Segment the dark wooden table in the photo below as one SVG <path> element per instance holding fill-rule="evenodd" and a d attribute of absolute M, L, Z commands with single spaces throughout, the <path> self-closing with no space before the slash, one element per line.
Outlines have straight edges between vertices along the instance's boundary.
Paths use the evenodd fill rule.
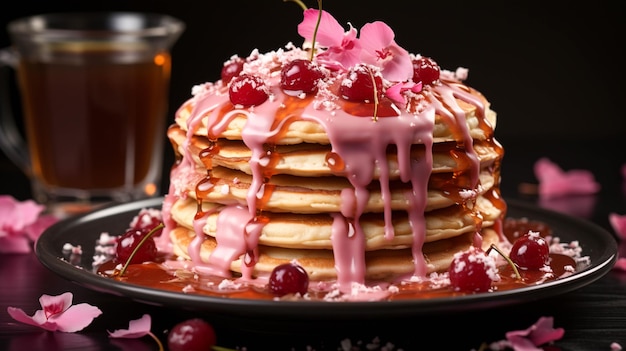
<path fill-rule="evenodd" d="M 201 317 L 215 325 L 219 345 L 233 348 L 244 347 L 248 350 L 340 350 L 341 340 L 350 339 L 353 344 L 361 343 L 359 350 L 366 350 L 366 344 L 378 339 L 383 343 L 389 342 L 395 345 L 394 350 L 467 350 L 478 349 L 483 342 L 492 342 L 504 339 L 506 331 L 526 329 L 541 316 L 552 316 L 556 327 L 564 328 L 566 334 L 549 349 L 554 350 L 610 350 L 611 343 L 616 342 L 626 348 L 626 272 L 612 271 L 587 286 L 558 296 L 523 302 L 508 306 L 470 312 L 420 315 L 414 317 L 366 319 L 335 323 L 330 315 L 328 321 L 293 322 L 286 320 L 259 320 L 233 319 L 187 310 L 156 306 L 91 290 L 61 278 L 41 265 L 34 254 L 12 255 L 0 253 L 0 349 L 20 351 L 33 350 L 157 350 L 156 342 L 147 337 L 136 339 L 109 339 L 107 330 L 127 328 L 130 320 L 139 318 L 146 313 L 152 316 L 152 332 L 165 341 L 167 331 L 177 322 L 193 317 Z M 619 142 L 585 142 L 575 141 L 567 143 L 535 142 L 504 142 L 506 153 L 503 171 L 503 193 L 506 198 L 515 198 L 542 206 L 536 197 L 520 194 L 517 189 L 520 184 L 536 182 L 531 166 L 541 156 L 549 157 L 565 169 L 580 168 L 591 170 L 602 185 L 601 193 L 591 197 L 573 197 L 566 200 L 565 211 L 575 211 L 577 217 L 584 217 L 613 233 L 607 219 L 610 212 L 626 214 L 626 185 L 619 170 L 626 157 L 610 158 L 607 150 L 621 150 Z M 40 308 L 38 300 L 42 294 L 56 295 L 68 291 L 74 293 L 74 303 L 88 303 L 98 307 L 104 312 L 82 331 L 75 333 L 52 333 L 14 321 L 6 312 L 8 306 L 20 307 L 30 315 Z M 0 192 L 24 199 L 29 197 L 28 183 L 21 173 L 2 158 Z"/>

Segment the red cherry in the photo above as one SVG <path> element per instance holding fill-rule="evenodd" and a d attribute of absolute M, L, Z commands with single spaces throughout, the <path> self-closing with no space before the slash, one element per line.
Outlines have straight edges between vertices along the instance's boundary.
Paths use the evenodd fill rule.
<path fill-rule="evenodd" d="M 309 282 L 309 278 L 307 273 L 302 266 L 294 263 L 285 263 L 275 267 L 271 273 L 269 280 L 269 288 L 274 295 L 281 296 L 289 294 L 294 294 L 298 293 L 302 295 L 307 293 Z"/>
<path fill-rule="evenodd" d="M 145 228 L 143 229 L 131 229 L 122 235 L 116 238 L 116 260 L 122 263 L 126 263 L 134 250 L 139 245 L 142 240 L 151 230 Z M 130 262 L 132 264 L 136 264 L 155 260 L 157 256 L 157 249 L 152 235 L 150 236 L 140 246 Z"/>
<path fill-rule="evenodd" d="M 486 292 L 491 288 L 492 282 L 499 279 L 494 258 L 485 254 L 485 252 L 472 246 L 470 249 L 463 252 L 456 253 L 450 266 L 448 272 L 451 285 L 454 291 L 475 292 Z"/>
<path fill-rule="evenodd" d="M 130 229 L 146 229 L 151 230 L 158 226 L 162 221 L 162 216 L 160 210 L 154 209 L 141 209 L 137 216 L 133 218 L 130 224 Z"/>
<path fill-rule="evenodd" d="M 230 101 L 236 105 L 243 105 L 244 107 L 255 106 L 261 104 L 267 100 L 268 96 L 267 89 L 263 80 L 257 76 L 246 74 L 242 74 L 233 78 L 230 83 L 229 92 Z"/>
<path fill-rule="evenodd" d="M 234 77 L 240 74 L 243 69 L 244 64 L 244 60 L 239 57 L 233 57 L 224 63 L 224 65 L 221 71 L 221 78 L 224 84 L 228 84 L 232 79 Z"/>
<path fill-rule="evenodd" d="M 420 57 L 420 58 L 413 60 L 413 68 L 414 72 L 412 80 L 416 83 L 422 82 L 425 85 L 430 85 L 439 80 L 440 76 L 440 68 L 435 61 L 430 58 L 426 57 Z"/>
<path fill-rule="evenodd" d="M 317 65 L 308 60 L 300 59 L 296 59 L 286 64 L 281 70 L 281 88 L 291 95 L 296 95 L 302 93 L 314 93 L 318 89 L 317 85 L 319 81 L 324 75 Z"/>
<path fill-rule="evenodd" d="M 520 269 L 539 269 L 548 264 L 549 256 L 549 248 L 548 244 L 544 238 L 540 236 L 539 232 L 530 231 L 519 238 L 514 242 L 510 252 L 509 257 Z"/>
<path fill-rule="evenodd" d="M 382 91 L 383 87 L 381 75 L 367 66 L 363 65 L 357 65 L 350 70 L 347 75 L 342 81 L 340 87 L 340 92 L 343 98 L 350 101 L 358 102 L 362 102 L 366 101 L 373 102 L 376 95 L 379 99 L 382 95 Z"/>
<path fill-rule="evenodd" d="M 216 345 L 216 334 L 214 328 L 207 322 L 199 318 L 194 318 L 176 324 L 170 331 L 167 338 L 168 349 L 171 351 L 207 351 L 212 349 L 212 347 Z"/>

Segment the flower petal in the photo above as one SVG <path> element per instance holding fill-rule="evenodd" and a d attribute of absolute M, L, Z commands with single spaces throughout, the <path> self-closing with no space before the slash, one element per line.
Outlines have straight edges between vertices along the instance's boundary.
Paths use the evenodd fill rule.
<path fill-rule="evenodd" d="M 298 26 L 298 32 L 306 41 L 312 41 L 314 34 L 316 35 L 316 42 L 325 47 L 341 46 L 344 33 L 344 29 L 332 15 L 325 11 L 322 11 L 322 13 L 317 33 L 315 34 L 315 30 L 317 25 L 319 10 L 315 9 L 306 9 L 303 14 L 304 17 L 302 22 Z"/>
<path fill-rule="evenodd" d="M 385 78 L 391 81 L 399 81 L 401 82 L 410 80 L 413 75 L 412 63 L 408 52 L 404 49 L 394 43 L 387 48 L 392 54 L 393 59 L 387 62 L 383 67 L 381 72 Z"/>
<path fill-rule="evenodd" d="M 622 215 L 615 213 L 610 213 L 609 216 L 609 221 L 614 231 L 621 240 L 626 240 L 626 215 Z"/>
<path fill-rule="evenodd" d="M 84 303 L 70 306 L 67 310 L 60 314 L 55 315 L 49 318 L 49 322 L 57 324 L 57 330 L 64 332 L 76 332 L 81 330 L 88 326 L 93 320 L 95 318 L 102 314 L 102 311 L 97 307 Z"/>
<path fill-rule="evenodd" d="M 138 338 L 142 337 L 146 335 L 150 332 L 151 326 L 151 318 L 149 314 L 144 314 L 140 319 L 134 320 L 129 321 L 129 329 L 119 329 L 112 332 L 108 331 L 109 337 L 114 338 Z"/>
<path fill-rule="evenodd" d="M 507 337 L 508 340 L 510 344 L 514 351 L 541 351 L 544 349 L 539 348 L 534 345 L 532 341 L 529 340 L 522 336 L 519 336 L 515 335 L 513 336 Z"/>
<path fill-rule="evenodd" d="M 23 228 L 35 222 L 39 215 L 45 208 L 43 205 L 37 204 L 34 200 L 18 201 L 10 195 L 0 195 L 0 236 L 2 236 L 1 232 L 9 233 L 17 233 L 22 232 Z"/>
<path fill-rule="evenodd" d="M 361 29 L 359 40 L 362 46 L 361 59 L 365 62 L 381 68 L 381 72 L 387 80 L 398 82 L 403 82 L 411 79 L 413 72 L 412 64 L 409 53 L 404 49 L 397 45 L 394 40 L 395 35 L 392 29 L 386 23 L 379 21 L 365 24 Z"/>
<path fill-rule="evenodd" d="M 30 253 L 32 250 L 32 245 L 30 241 L 24 237 L 14 236 L 8 236 L 6 237 L 0 237 L 0 253 L 14 253 L 19 254 Z"/>
<path fill-rule="evenodd" d="M 600 189 L 600 185 L 596 182 L 592 173 L 586 170 L 572 170 L 565 172 L 556 164 L 546 158 L 541 158 L 535 163 L 534 168 L 535 175 L 539 182 L 539 197 L 548 198 L 571 195 L 590 194 L 597 193 Z"/>
<path fill-rule="evenodd" d="M 37 220 L 24 228 L 24 232 L 32 241 L 36 241 L 46 229 L 60 220 L 54 215 L 42 215 L 37 218 Z"/>
<path fill-rule="evenodd" d="M 62 313 L 70 307 L 72 303 L 73 298 L 73 294 L 71 292 L 67 292 L 60 295 L 54 296 L 44 294 L 40 297 L 39 301 L 47 318 L 49 318 L 54 315 Z"/>
<path fill-rule="evenodd" d="M 21 202 L 9 195 L 0 195 L 0 253 L 27 253 L 32 251 L 32 243 L 29 241 L 35 241 L 47 227 L 58 220 L 53 216 L 49 215 L 39 216 L 45 207 L 31 200 Z"/>
<path fill-rule="evenodd" d="M 533 342 L 537 346 L 538 346 L 561 339 L 564 334 L 564 328 L 553 328 L 553 317 L 541 317 L 534 326 L 531 327 L 531 332 L 529 337 Z"/>
<path fill-rule="evenodd" d="M 401 94 L 406 91 L 410 91 L 415 93 L 419 93 L 422 89 L 422 82 L 416 83 L 410 81 L 408 82 L 400 82 L 395 84 L 390 87 L 385 91 L 385 95 L 392 100 L 397 103 L 402 105 L 402 106 L 406 105 L 406 98 Z"/>
<path fill-rule="evenodd" d="M 360 31 L 360 38 L 364 51 L 373 57 L 377 57 L 376 52 L 394 43 L 394 39 L 395 35 L 392 29 L 386 24 L 380 21 L 375 21 L 377 22 L 368 23 L 363 26 Z"/>
<path fill-rule="evenodd" d="M 32 317 L 27 315 L 22 309 L 15 307 L 9 307 L 11 306 L 7 307 L 7 311 L 10 316 L 17 321 L 26 324 L 36 326 L 41 326 L 43 322 L 39 320 L 36 320 Z"/>
<path fill-rule="evenodd" d="M 361 47 L 360 43 L 356 38 L 356 30 L 352 27 L 351 30 L 347 32 L 340 46 L 333 46 L 322 52 L 316 56 L 316 60 L 321 64 L 327 66 L 332 69 L 338 70 L 343 69 L 348 69 L 360 63 L 361 61 L 360 55 L 361 51 Z"/>
<path fill-rule="evenodd" d="M 514 347 L 515 350 L 536 350 L 536 348 L 532 348 L 531 345 L 538 346 L 563 338 L 564 333 L 564 329 L 560 328 L 553 328 L 553 317 L 540 317 L 538 321 L 527 329 L 523 330 L 507 332 L 506 337 L 512 344 L 520 346 L 518 347 Z M 523 340 L 524 338 L 531 342 L 530 344 Z"/>
<path fill-rule="evenodd" d="M 79 331 L 83 329 L 92 322 L 94 318 L 100 315 L 103 312 L 98 308 L 85 303 L 75 305 L 71 305 L 73 297 L 73 293 L 67 292 L 57 296 L 43 294 L 39 300 L 43 310 L 37 310 L 32 317 L 25 314 L 24 310 L 13 307 L 8 307 L 7 310 L 10 316 L 17 321 L 27 324 L 37 326 L 50 331 L 73 332 Z"/>

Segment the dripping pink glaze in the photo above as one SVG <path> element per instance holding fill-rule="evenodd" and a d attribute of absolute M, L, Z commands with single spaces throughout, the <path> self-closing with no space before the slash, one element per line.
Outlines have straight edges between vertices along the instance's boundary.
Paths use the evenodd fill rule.
<path fill-rule="evenodd" d="M 176 225 L 176 222 L 172 219 L 171 214 L 171 209 L 176 199 L 172 192 L 174 186 L 170 185 L 169 190 L 170 191 L 164 198 L 162 206 L 162 218 L 164 226 L 161 235 L 155 238 L 155 243 L 158 251 L 166 253 L 172 253 L 173 249 L 170 237 L 170 233 Z"/>
<path fill-rule="evenodd" d="M 472 162 L 471 174 L 474 185 L 478 185 L 479 160 L 472 146 L 472 140 L 467 127 L 465 114 L 454 98 L 467 101 L 479 107 L 479 113 L 484 113 L 484 104 L 468 92 L 458 87 L 456 82 L 442 79 L 442 83 L 425 90 L 424 95 L 430 94 L 430 104 L 417 111 L 398 110 L 398 116 L 378 118 L 375 122 L 372 118 L 353 116 L 340 109 L 323 109 L 315 100 L 302 109 L 276 123 L 277 117 L 290 97 L 284 94 L 278 87 L 279 76 L 251 64 L 247 69 L 264 76 L 266 85 L 270 87 L 270 98 L 261 105 L 250 108 L 240 108 L 231 104 L 225 87 L 219 83 L 206 83 L 203 92 L 196 94 L 193 98 L 194 107 L 189 118 L 187 135 L 189 140 L 200 125 L 202 118 L 206 117 L 209 140 L 219 136 L 235 116 L 243 114 L 248 118 L 242 133 L 243 142 L 253 151 L 250 163 L 253 175 L 253 181 L 248 193 L 246 210 L 233 205 L 226 205 L 218 217 L 217 247 L 209 261 L 225 273 L 230 263 L 248 252 L 255 253 L 258 239 L 262 230 L 262 223 L 257 223 L 254 235 L 246 232 L 246 224 L 256 217 L 258 195 L 264 185 L 262 158 L 266 156 L 264 144 L 272 142 L 290 120 L 294 118 L 315 121 L 324 127 L 332 146 L 332 152 L 343 160 L 345 167 L 342 173 L 353 185 L 354 191 L 347 189 L 343 190 L 341 213 L 331 214 L 333 218 L 332 243 L 340 290 L 345 293 L 350 292 L 352 282 L 363 283 L 366 271 L 365 262 L 364 235 L 359 222 L 369 196 L 367 187 L 373 180 L 375 167 L 379 167 L 379 181 L 384 202 L 385 238 L 393 238 L 392 213 L 390 203 L 389 174 L 386 152 L 387 146 L 395 145 L 397 149 L 401 180 L 412 184 L 411 191 L 405 192 L 410 208 L 408 213 L 413 235 L 413 254 L 416 276 L 423 277 L 427 270 L 422 250 L 426 232 L 424 214 L 427 198 L 427 190 L 432 164 L 433 127 L 436 114 L 454 120 L 461 129 L 461 140 Z M 411 144 L 421 144 L 425 146 L 425 158 L 417 160 L 410 158 Z M 288 61 L 299 55 L 305 58 L 309 53 L 296 49 L 283 53 Z M 253 267 L 255 259 L 248 257 L 242 267 Z M 192 169 L 192 165 L 177 165 L 187 169 Z M 251 276 L 252 268 L 243 275 Z M 172 172 L 172 178 L 181 176 Z"/>
<path fill-rule="evenodd" d="M 345 293 L 350 291 L 353 282 L 363 284 L 365 273 L 365 240 L 362 231 L 358 231 L 354 228 L 356 223 L 354 220 L 350 220 L 341 214 L 336 213 L 332 214 L 333 219 L 331 241 L 333 246 L 335 262 L 335 268 L 337 272 L 338 282 L 340 291 Z M 338 252 L 336 250 L 344 250 Z"/>
<path fill-rule="evenodd" d="M 479 179 L 480 165 L 478 157 L 473 147 L 473 140 L 467 125 L 465 113 L 457 103 L 455 97 L 479 107 L 478 113 L 484 116 L 484 107 L 481 101 L 467 92 L 460 89 L 456 82 L 444 81 L 441 86 L 436 86 L 432 89 L 438 98 L 430 100 L 436 107 L 437 112 L 441 115 L 450 118 L 455 118 L 456 124 L 461 130 L 463 134 L 462 139 L 463 145 L 468 157 L 471 159 L 471 173 L 472 187 L 474 188 L 478 185 Z M 444 107 L 449 105 L 449 109 Z"/>
<path fill-rule="evenodd" d="M 193 134 L 201 125 L 201 118 L 190 118 L 187 122 L 187 127 L 186 138 L 183 144 L 184 155 L 177 165 L 173 166 L 170 172 L 170 177 L 171 181 L 162 206 L 162 213 L 164 225 L 164 229 L 158 241 L 154 241 L 161 252 L 172 253 L 172 245 L 169 237 L 172 230 L 176 227 L 176 223 L 171 217 L 171 208 L 178 198 L 183 198 L 188 197 L 183 185 L 191 183 L 195 176 L 194 170 L 195 166 L 189 147 Z M 181 111 L 183 107 L 182 106 L 176 111 L 177 116 Z M 199 104 L 195 107 L 202 106 L 202 104 Z"/>
<path fill-rule="evenodd" d="M 223 277 L 231 277 L 231 263 L 247 253 L 249 247 L 245 232 L 246 224 L 252 219 L 248 210 L 240 206 L 228 206 L 219 211 L 217 222 L 216 247 L 209 257 L 207 264 L 203 264 L 199 257 L 200 250 L 200 246 L 204 240 L 204 235 L 201 225 L 206 221 L 201 219 L 196 219 L 194 226 L 196 236 L 189 247 L 189 254 L 196 265 L 195 269 L 201 272 L 214 274 Z M 199 236 L 203 240 L 196 240 Z"/>
<path fill-rule="evenodd" d="M 188 253 L 192 262 L 195 266 L 194 269 L 201 272 L 206 268 L 209 272 L 216 273 L 221 276 L 230 276 L 230 272 L 226 273 L 222 273 L 222 270 L 218 269 L 212 269 L 210 265 L 204 264 L 201 258 L 200 251 L 201 253 L 201 246 L 205 239 L 205 235 L 202 228 L 206 225 L 207 218 L 212 212 L 207 212 L 199 218 L 195 218 L 193 225 L 196 235 L 191 242 L 188 247 Z M 217 267 L 220 268 L 219 264 Z"/>
<path fill-rule="evenodd" d="M 413 233 L 413 253 L 416 275 L 425 276 L 426 266 L 422 252 L 422 247 L 426 234 L 424 212 L 426 205 L 428 181 L 432 167 L 432 135 L 435 117 L 435 109 L 427 108 L 418 115 L 407 112 L 399 112 L 400 116 L 380 118 L 375 122 L 368 118 L 353 116 L 341 110 L 333 111 L 331 118 L 310 106 L 303 113 L 302 118 L 314 120 L 324 126 L 333 147 L 332 151 L 341 157 L 345 164 L 344 174 L 354 187 L 354 191 L 345 188 L 342 192 L 342 214 L 354 228 L 354 238 L 347 240 L 335 238 L 348 236 L 347 231 L 339 232 L 345 225 L 333 226 L 333 250 L 340 289 L 343 293 L 350 290 L 352 281 L 361 282 L 366 271 L 365 260 L 356 258 L 364 256 L 364 235 L 359 220 L 367 203 L 369 195 L 367 187 L 373 180 L 375 167 L 378 166 L 380 171 L 379 181 L 384 202 L 385 237 L 389 239 L 393 238 L 393 231 L 390 200 L 389 173 L 386 152 L 388 145 L 396 145 L 401 181 L 412 183 L 412 192 L 407 193 L 407 199 L 410 204 L 409 218 Z M 418 142 L 426 146 L 425 158 L 416 161 L 410 157 L 411 145 Z M 361 250 L 360 256 L 355 256 L 357 250 Z M 335 215 L 334 223 L 338 222 Z"/>

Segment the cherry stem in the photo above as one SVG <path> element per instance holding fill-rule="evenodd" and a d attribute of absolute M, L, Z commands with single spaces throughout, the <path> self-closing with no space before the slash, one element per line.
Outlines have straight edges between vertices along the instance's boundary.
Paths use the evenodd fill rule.
<path fill-rule="evenodd" d="M 313 35 L 312 42 L 310 61 L 313 61 L 315 54 L 315 44 L 318 31 L 321 20 L 322 12 L 322 0 L 318 0 L 318 16 L 315 28 Z M 297 4 L 305 11 L 308 9 L 306 5 L 300 0 L 282 0 L 285 2 L 291 1 L 296 3 Z"/>
<path fill-rule="evenodd" d="M 291 1 L 294 2 L 300 6 L 303 10 L 304 11 L 308 9 L 306 5 L 300 0 L 284 0 L 282 1 L 287 2 Z"/>
<path fill-rule="evenodd" d="M 146 235 L 145 235 L 139 243 L 134 249 L 129 256 L 126 262 L 120 271 L 119 276 L 120 277 L 122 277 L 125 272 L 130 264 L 132 260 L 132 259 L 139 249 L 144 244 L 146 240 L 159 230 L 163 228 L 165 224 L 161 223 L 154 228 Z"/>
<path fill-rule="evenodd" d="M 378 96 L 378 92 L 374 75 L 372 71 L 368 67 L 367 71 L 371 79 L 374 93 L 374 113 L 372 119 L 375 123 L 378 119 L 378 115 L 377 117 L 379 103 Z"/>
<path fill-rule="evenodd" d="M 315 53 L 315 46 L 317 34 L 318 32 L 322 14 L 322 0 L 318 0 L 318 16 L 312 40 L 311 54 L 310 61 L 314 61 L 313 60 Z"/>
<path fill-rule="evenodd" d="M 212 346 L 211 350 L 212 349 L 214 351 L 236 351 L 236 350 L 229 348 L 218 346 Z"/>
<path fill-rule="evenodd" d="M 509 264 L 512 268 L 514 272 L 517 279 L 520 280 L 522 279 L 520 274 L 514 262 L 498 248 L 493 244 L 492 243 L 490 247 L 487 251 L 487 256 L 492 249 L 494 250 L 502 256 Z"/>
<path fill-rule="evenodd" d="M 164 347 L 162 343 L 159 339 L 158 337 L 151 332 L 148 332 L 148 335 L 153 338 L 156 342 L 158 346 L 158 350 L 160 351 L 164 351 Z"/>

